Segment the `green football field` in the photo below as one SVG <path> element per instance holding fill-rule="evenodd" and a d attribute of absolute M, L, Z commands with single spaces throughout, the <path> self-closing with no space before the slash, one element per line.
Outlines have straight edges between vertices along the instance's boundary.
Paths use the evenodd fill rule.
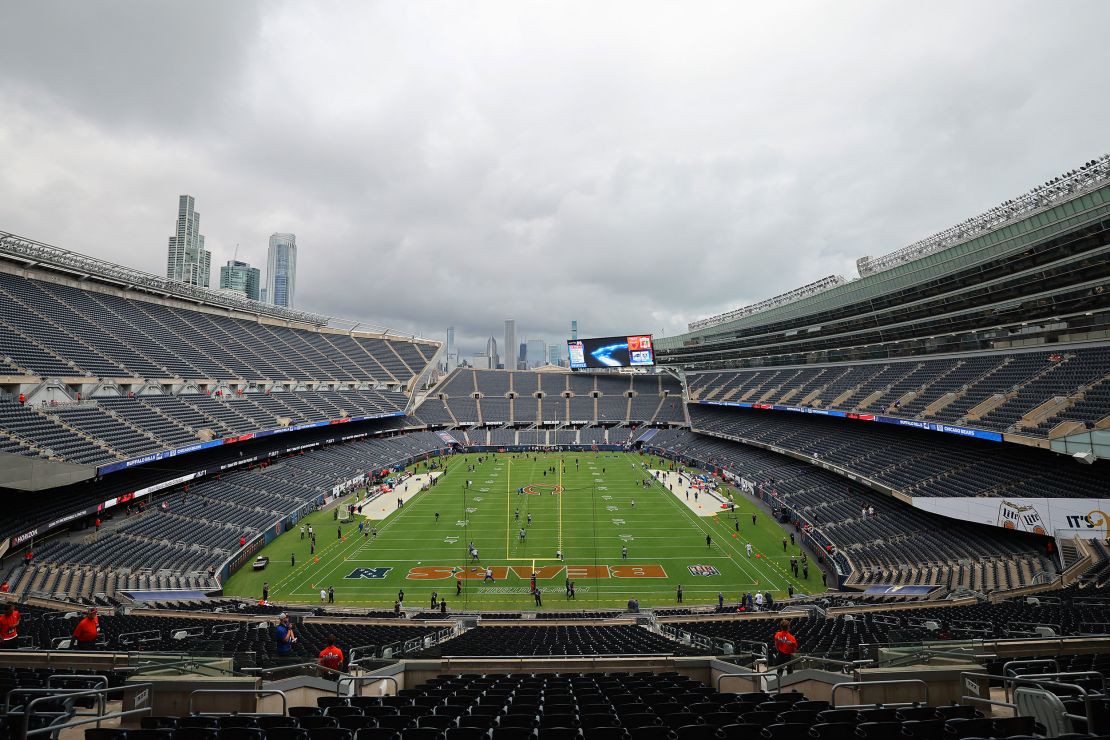
<path fill-rule="evenodd" d="M 358 517 L 347 523 L 335 522 L 332 509 L 317 512 L 304 519 L 318 534 L 314 557 L 296 529 L 279 537 L 261 552 L 271 559 L 265 571 L 253 572 L 249 564 L 231 577 L 224 589 L 227 595 L 259 599 L 266 581 L 271 602 L 319 604 L 319 589 L 334 587 L 336 605 L 392 608 L 399 590 L 405 590 L 404 606 L 429 608 L 432 591 L 447 599 L 450 610 L 535 610 L 529 578 L 536 571 L 544 609 L 560 610 L 623 607 L 634 596 L 643 607 L 676 605 L 678 585 L 683 587 L 685 604 L 715 604 L 720 591 L 728 602 L 737 602 L 741 593 L 759 590 L 785 598 L 789 582 L 801 594 L 822 590 L 820 570 L 811 562 L 808 580 L 791 577 L 789 555 L 802 555 L 799 546 L 782 547 L 786 532 L 742 493 L 735 493 L 736 518 L 702 495 L 703 509 L 695 512 L 654 478 L 646 488 L 648 469 L 664 469 L 670 464 L 644 455 L 610 452 L 490 454 L 470 473 L 466 467 L 477 464 L 477 453 L 446 458 L 447 472 L 426 492 L 418 493 L 399 509 L 389 492 L 367 505 L 386 518 L 365 525 L 378 528 L 376 538 L 358 532 Z M 468 562 L 469 542 L 478 550 L 480 564 Z M 575 600 L 566 598 L 566 579 L 575 582 Z M 484 581 L 485 567 L 494 569 L 495 582 Z M 417 473 L 427 473 L 422 464 L 409 468 Z M 456 578 L 462 578 L 462 594 L 457 594 Z M 753 544 L 753 556 L 747 557 L 745 545 Z"/>

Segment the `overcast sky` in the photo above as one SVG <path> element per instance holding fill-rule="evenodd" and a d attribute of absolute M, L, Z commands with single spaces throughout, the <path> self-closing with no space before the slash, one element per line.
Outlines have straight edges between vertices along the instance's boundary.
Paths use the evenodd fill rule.
<path fill-rule="evenodd" d="M 517 319 L 517 336 L 562 340 L 575 318 L 584 337 L 635 332 L 679 334 L 690 320 L 781 293 L 831 273 L 852 276 L 857 256 L 889 252 L 968 217 L 1107 151 L 1110 3 L 1102 2 L 670 2 L 265 2 L 0 2 L 0 229 L 161 274 L 180 193 L 194 195 L 213 263 L 213 283 L 238 244 L 239 257 L 263 268 L 269 233 L 295 232 L 299 243 L 297 307 L 442 338 L 444 326 L 456 325 L 462 352 L 471 354 L 491 332 L 501 344 L 504 317 Z"/>

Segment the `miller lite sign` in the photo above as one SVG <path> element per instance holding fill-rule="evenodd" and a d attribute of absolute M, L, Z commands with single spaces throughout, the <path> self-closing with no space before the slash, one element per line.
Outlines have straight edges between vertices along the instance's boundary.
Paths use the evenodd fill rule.
<path fill-rule="evenodd" d="M 999 505 L 998 525 L 1007 529 L 1012 529 L 1034 533 L 1040 535 L 1045 535 L 1046 531 L 1039 514 L 1033 506 L 1016 504 L 1005 500 Z"/>

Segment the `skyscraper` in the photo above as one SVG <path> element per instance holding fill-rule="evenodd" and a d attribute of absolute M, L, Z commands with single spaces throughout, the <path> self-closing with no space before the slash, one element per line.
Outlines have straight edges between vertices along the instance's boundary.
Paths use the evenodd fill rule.
<path fill-rule="evenodd" d="M 167 277 L 174 280 L 203 287 L 210 287 L 210 252 L 204 249 L 204 236 L 199 233 L 200 214 L 194 211 L 194 197 L 182 194 L 179 198 L 179 205 L 175 235 L 170 237 L 168 243 Z"/>
<path fill-rule="evenodd" d="M 557 344 L 547 346 L 547 363 L 551 365 L 562 365 L 563 354 L 565 353 L 565 345 L 561 346 Z"/>
<path fill-rule="evenodd" d="M 289 308 L 294 308 L 296 273 L 297 245 L 295 235 L 290 233 L 274 233 L 269 240 L 266 279 L 266 294 L 268 303 Z"/>
<path fill-rule="evenodd" d="M 492 336 L 487 341 L 486 354 L 489 358 L 491 369 L 497 369 L 500 360 L 498 355 L 496 339 Z"/>
<path fill-rule="evenodd" d="M 506 355 L 505 364 L 505 369 L 516 369 L 516 359 L 515 355 L 517 345 L 516 341 L 515 320 L 508 318 L 505 322 L 505 340 L 504 347 Z"/>
<path fill-rule="evenodd" d="M 532 339 L 527 341 L 527 364 L 530 369 L 538 367 L 546 363 L 547 359 L 547 349 L 546 342 L 541 339 Z"/>
<path fill-rule="evenodd" d="M 220 268 L 220 275 L 219 288 L 233 290 L 240 293 L 253 300 L 259 300 L 261 275 L 260 270 L 251 266 L 245 262 L 237 260 L 232 260 Z"/>
<path fill-rule="evenodd" d="M 459 363 L 457 350 L 455 344 L 455 327 L 447 327 L 445 354 L 446 358 L 444 364 L 444 370 L 449 371 L 455 368 Z"/>
<path fill-rule="evenodd" d="M 571 339 L 577 340 L 578 334 L 577 320 L 571 320 Z"/>

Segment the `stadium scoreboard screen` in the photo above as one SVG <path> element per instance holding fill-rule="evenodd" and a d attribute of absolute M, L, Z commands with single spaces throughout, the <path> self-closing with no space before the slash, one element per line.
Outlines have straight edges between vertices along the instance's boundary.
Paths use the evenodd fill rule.
<path fill-rule="evenodd" d="M 653 335 L 629 335 L 631 336 L 568 340 L 569 363 L 572 369 L 628 367 L 645 367 L 654 365 Z"/>

